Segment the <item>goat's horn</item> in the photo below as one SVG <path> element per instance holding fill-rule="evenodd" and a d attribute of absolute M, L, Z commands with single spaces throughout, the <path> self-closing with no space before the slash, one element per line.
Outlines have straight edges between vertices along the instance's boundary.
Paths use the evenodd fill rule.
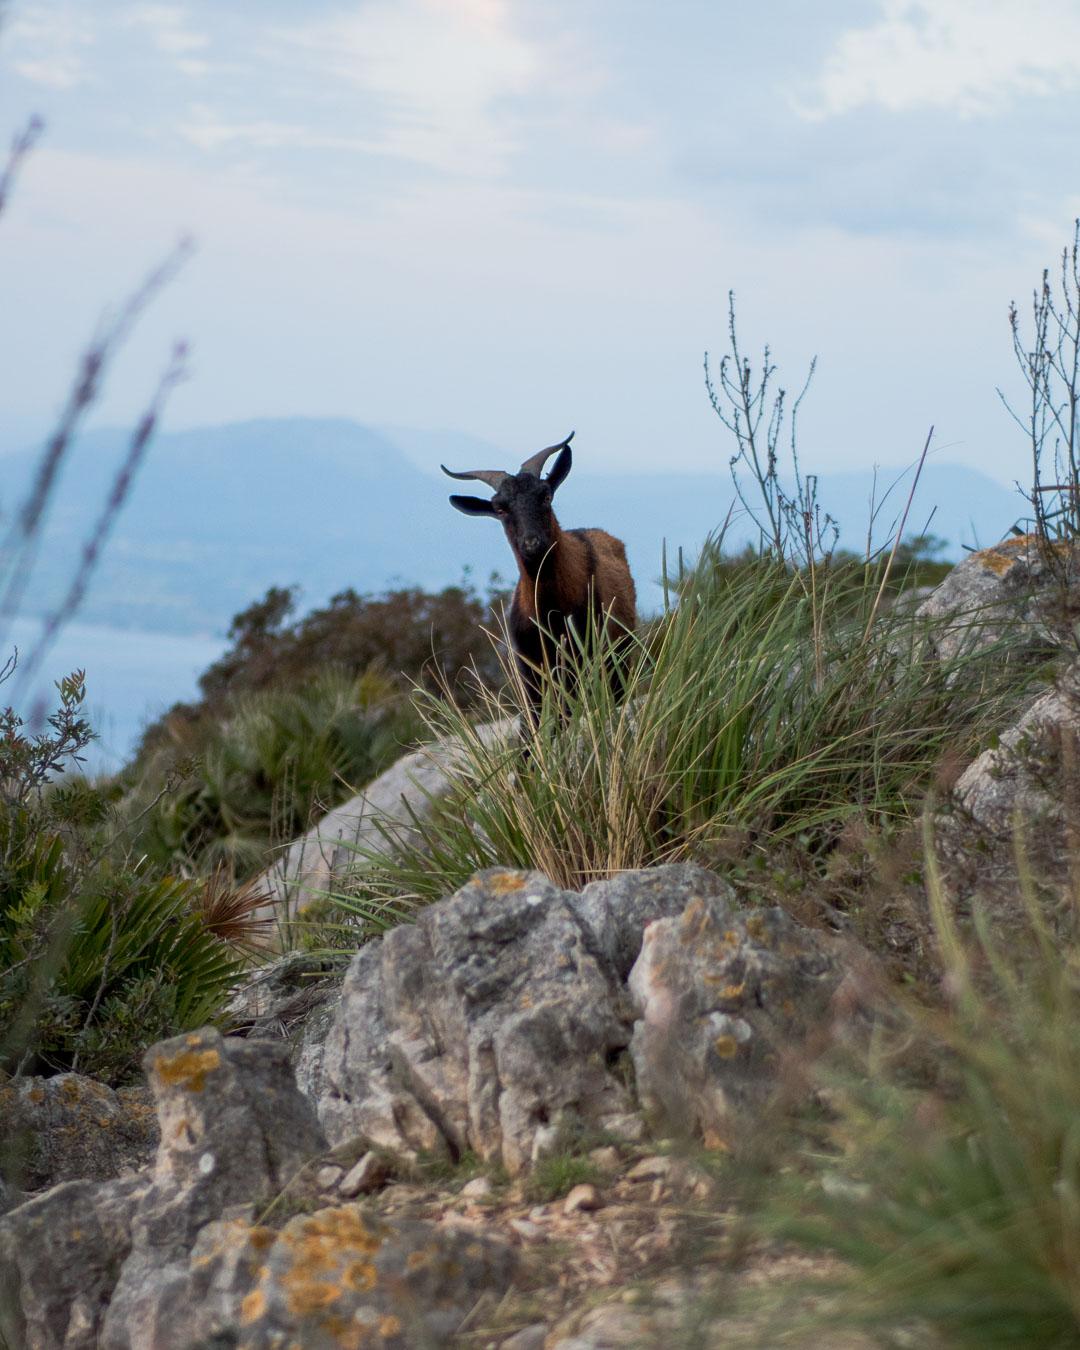
<path fill-rule="evenodd" d="M 548 458 L 555 453 L 562 450 L 568 446 L 575 433 L 572 431 L 563 441 L 539 451 L 522 463 L 520 472 L 532 474 L 539 477 Z"/>
<path fill-rule="evenodd" d="M 509 476 L 508 472 L 495 470 L 476 470 L 465 472 L 455 472 L 448 469 L 445 465 L 441 465 L 442 471 L 452 478 L 460 480 L 479 480 L 490 486 L 493 490 L 497 491 L 505 479 Z"/>

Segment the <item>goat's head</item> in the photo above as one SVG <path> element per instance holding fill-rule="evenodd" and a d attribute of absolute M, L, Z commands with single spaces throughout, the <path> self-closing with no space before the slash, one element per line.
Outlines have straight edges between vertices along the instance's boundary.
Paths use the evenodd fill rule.
<path fill-rule="evenodd" d="M 536 569 L 555 541 L 557 528 L 552 508 L 552 495 L 568 474 L 573 461 L 569 443 L 573 436 L 572 432 L 565 440 L 538 452 L 526 460 L 516 474 L 495 470 L 478 470 L 458 473 L 441 466 L 447 475 L 455 479 L 483 481 L 496 493 L 491 500 L 468 496 L 452 495 L 449 500 L 455 508 L 467 514 L 495 516 L 502 521 L 511 547 L 527 569 Z M 558 457 L 546 477 L 540 476 L 547 461 L 557 451 Z"/>

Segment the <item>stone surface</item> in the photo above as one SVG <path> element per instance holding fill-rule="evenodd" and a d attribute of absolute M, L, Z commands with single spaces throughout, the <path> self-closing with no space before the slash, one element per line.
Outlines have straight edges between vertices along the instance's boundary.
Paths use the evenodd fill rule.
<path fill-rule="evenodd" d="M 625 874 L 614 881 L 595 883 L 579 895 L 561 891 L 539 874 L 495 869 L 480 874 L 455 895 L 420 912 L 414 924 L 398 927 L 360 952 L 349 968 L 322 1055 L 306 1072 L 317 1091 L 321 1121 L 335 1146 L 357 1139 L 407 1155 L 440 1149 L 454 1158 L 469 1150 L 518 1174 L 541 1155 L 558 1149 L 567 1132 L 589 1125 L 632 1137 L 642 1129 L 627 1085 L 613 1067 L 630 1041 L 632 1017 L 624 982 L 648 922 L 681 912 L 691 899 L 731 894 L 723 881 L 697 867 L 671 866 Z"/>
<path fill-rule="evenodd" d="M 205 1350 L 212 1346 L 267 1350 L 289 1344 L 311 1347 L 406 1347 L 446 1343 L 483 1292 L 500 1297 L 507 1287 L 516 1261 L 509 1243 L 469 1232 L 448 1232 L 421 1221 L 384 1222 L 347 1203 L 293 1218 L 278 1232 L 256 1216 L 271 1213 L 283 1194 L 301 1199 L 307 1192 L 293 1185 L 326 1146 L 310 1103 L 299 1093 L 291 1076 L 288 1047 L 278 1042 L 230 1040 L 209 1029 L 155 1045 L 145 1059 L 162 1133 L 153 1170 L 107 1182 L 78 1181 L 62 1184 L 0 1216 L 0 1344 L 34 1350 Z"/>
<path fill-rule="evenodd" d="M 999 839 L 1010 838 L 1017 823 L 1041 834 L 1059 832 L 1065 821 L 1070 774 L 1074 796 L 1080 769 L 1080 663 L 1075 663 L 1062 674 L 1055 687 L 1037 698 L 1016 724 L 1001 735 L 998 745 L 978 756 L 955 783 L 954 800 L 964 814 L 983 831 Z"/>
<path fill-rule="evenodd" d="M 992 645 L 1007 629 L 1012 633 L 1023 629 L 1029 646 L 1059 646 L 1072 630 L 1071 605 L 1062 602 L 1080 577 L 1080 559 L 1058 549 L 1048 553 L 1034 535 L 1022 535 L 972 554 L 959 563 L 916 610 L 918 617 L 937 621 L 930 639 L 934 651 L 948 661 L 962 652 Z"/>
<path fill-rule="evenodd" d="M 266 901 L 261 914 L 281 920 L 296 916 L 311 902 L 317 900 L 356 860 L 358 848 L 384 852 L 389 846 L 387 836 L 409 839 L 416 833 L 412 821 L 429 816 L 433 802 L 446 794 L 449 788 L 448 769 L 461 753 L 461 742 L 456 738 L 448 738 L 405 755 L 369 785 L 363 792 L 330 812 L 317 826 L 292 844 L 252 886 L 265 894 Z M 516 733 L 517 719 L 506 719 L 477 729 L 486 744 L 506 743 Z"/>
<path fill-rule="evenodd" d="M 273 1350 L 292 1343 L 308 1350 L 337 1350 L 349 1347 L 408 1347 L 447 1344 L 482 1293 L 498 1296 L 507 1289 L 516 1262 L 508 1245 L 469 1233 L 441 1230 L 420 1222 L 384 1223 L 351 1204 L 292 1219 L 276 1238 L 265 1257 L 259 1281 L 241 1301 L 240 1350 Z"/>
<path fill-rule="evenodd" d="M 573 1187 L 564 1199 L 563 1212 L 568 1215 L 581 1211 L 593 1211 L 600 1207 L 600 1197 L 596 1187 L 586 1182 Z"/>
<path fill-rule="evenodd" d="M 347 1198 L 351 1198 L 374 1191 L 384 1184 L 392 1174 L 392 1163 L 385 1155 L 370 1150 L 353 1166 L 339 1184 L 338 1189 L 341 1195 Z"/>
<path fill-rule="evenodd" d="M 861 959 L 855 946 L 799 926 L 780 909 L 736 912 L 720 895 L 692 901 L 679 918 L 658 920 L 646 929 L 641 953 L 630 976 L 630 987 L 638 1014 L 631 1048 L 640 1099 L 647 1109 L 688 1135 L 702 1136 L 712 1146 L 733 1147 L 746 1130 L 753 1130 L 758 1113 L 776 1091 L 787 1066 L 805 1053 L 810 1039 L 824 1034 L 839 1007 L 852 1002 Z"/>
<path fill-rule="evenodd" d="M 147 1178 L 134 1176 L 108 1182 L 75 1181 L 63 1183 L 0 1218 L 0 1345 L 36 1350 L 97 1350 L 105 1309 L 121 1267 L 130 1250 L 134 1213 L 150 1186 Z"/>
<path fill-rule="evenodd" d="M 107 1180 L 150 1164 L 157 1144 L 157 1124 L 148 1089 L 139 1087 L 115 1090 L 93 1079 L 73 1072 L 48 1078 L 34 1077 L 12 1079 L 0 1086 L 0 1119 L 5 1139 L 4 1168 L 11 1182 L 24 1189 L 36 1191 L 62 1182 L 81 1179 Z"/>

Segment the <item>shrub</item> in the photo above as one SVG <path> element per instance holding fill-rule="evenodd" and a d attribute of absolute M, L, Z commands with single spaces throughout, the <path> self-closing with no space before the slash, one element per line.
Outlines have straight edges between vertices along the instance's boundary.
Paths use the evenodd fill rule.
<path fill-rule="evenodd" d="M 0 714 L 0 944 L 0 1070 L 82 1068 L 119 1081 L 136 1067 L 142 1050 L 154 1038 L 202 1025 L 216 1015 L 241 966 L 237 949 L 211 932 L 200 911 L 201 886 L 156 874 L 145 865 L 107 859 L 105 802 L 85 784 L 53 785 L 92 737 L 80 711 L 86 688 L 80 671 L 59 684 L 60 708 L 48 718 L 47 730 L 32 735 L 11 707 Z"/>
<path fill-rule="evenodd" d="M 291 843 L 317 818 L 381 772 L 418 733 L 418 720 L 384 675 L 373 671 L 355 677 L 333 668 L 303 684 L 236 694 L 193 720 L 173 716 L 127 776 L 132 785 L 122 805 L 139 848 L 158 864 L 205 876 L 223 865 L 234 879 L 246 879 L 268 864 L 273 845 Z"/>
<path fill-rule="evenodd" d="M 838 1255 L 848 1266 L 832 1304 L 832 1318 L 866 1327 L 892 1327 L 917 1321 L 944 1335 L 949 1346 L 1062 1347 L 1080 1342 L 1080 953 L 1077 903 L 1051 927 L 1029 883 L 1023 886 L 1028 942 L 1011 933 L 1007 942 L 992 934 L 984 917 L 976 917 L 974 938 L 962 942 L 931 862 L 929 887 L 935 927 L 943 956 L 948 1003 L 933 1009 L 912 1008 L 903 1029 L 905 1056 L 889 1055 L 880 1042 L 868 1060 L 830 1078 L 829 1102 L 835 1116 L 824 1145 L 806 1154 L 773 1206 L 770 1229 L 811 1249 Z M 934 1089 L 914 1087 L 902 1070 L 914 1043 L 939 1075 Z"/>

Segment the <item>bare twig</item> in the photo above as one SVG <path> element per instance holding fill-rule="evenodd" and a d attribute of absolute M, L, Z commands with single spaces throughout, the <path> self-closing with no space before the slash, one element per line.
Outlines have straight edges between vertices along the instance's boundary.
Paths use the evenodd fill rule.
<path fill-rule="evenodd" d="M 879 608 L 882 597 L 886 588 L 923 469 L 929 450 L 934 430 L 931 425 L 922 452 L 917 462 L 911 487 L 905 507 L 895 534 L 892 547 L 874 600 L 863 636 L 863 643 L 867 641 Z"/>
<path fill-rule="evenodd" d="M 0 214 L 2 214 L 8 202 L 15 177 L 23 161 L 33 148 L 44 130 L 44 123 L 39 117 L 35 116 L 30 119 L 25 128 L 14 137 L 6 164 L 0 174 Z"/>

